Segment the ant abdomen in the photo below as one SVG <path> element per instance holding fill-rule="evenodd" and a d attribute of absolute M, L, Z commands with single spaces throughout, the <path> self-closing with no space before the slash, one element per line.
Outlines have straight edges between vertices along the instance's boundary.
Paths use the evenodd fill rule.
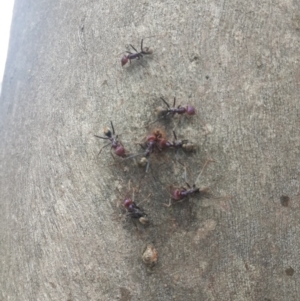
<path fill-rule="evenodd" d="M 124 157 L 126 156 L 124 147 L 121 145 L 117 145 L 114 149 L 114 153 L 118 156 L 120 157 Z"/>
<path fill-rule="evenodd" d="M 172 191 L 171 194 L 171 198 L 176 201 L 181 200 L 183 197 L 181 193 L 182 191 L 182 189 L 176 189 Z"/>
<path fill-rule="evenodd" d="M 157 140 L 156 135 L 152 134 L 150 136 L 149 134 L 146 138 L 146 143 L 148 143 L 155 142 L 156 138 Z"/>
<path fill-rule="evenodd" d="M 187 105 L 185 108 L 187 116 L 188 115 L 194 115 L 196 112 L 195 108 L 193 106 Z"/>
<path fill-rule="evenodd" d="M 126 199 L 123 201 L 123 205 L 126 209 L 127 208 L 131 205 L 132 205 L 132 200 L 130 199 Z"/>

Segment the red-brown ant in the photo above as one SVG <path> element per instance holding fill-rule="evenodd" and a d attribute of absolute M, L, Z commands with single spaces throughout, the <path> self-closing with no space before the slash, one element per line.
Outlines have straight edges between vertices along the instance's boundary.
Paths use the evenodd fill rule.
<path fill-rule="evenodd" d="M 115 154 L 120 157 L 126 157 L 125 150 L 124 146 L 117 140 L 118 136 L 119 135 L 115 135 L 115 132 L 114 127 L 112 122 L 111 120 L 112 133 L 111 130 L 109 128 L 105 128 L 104 131 L 104 133 L 106 137 L 102 137 L 97 135 L 93 135 L 96 137 L 102 139 L 109 140 L 110 142 L 102 147 L 99 152 L 98 155 L 99 156 L 103 149 L 104 148 L 110 145 L 111 145 L 111 147 L 114 151 Z"/>
<path fill-rule="evenodd" d="M 164 206 L 169 207 L 171 206 L 171 201 L 179 202 L 185 199 L 194 194 L 199 193 L 200 193 L 200 196 L 208 195 L 208 188 L 204 188 L 202 189 L 198 188 L 195 184 L 191 187 L 188 183 L 186 183 L 187 187 L 176 187 L 171 185 L 170 188 L 170 196 L 171 200 L 170 200 L 169 204 L 164 204 Z M 203 171 L 207 165 L 209 163 L 214 161 L 212 160 L 207 160 L 204 165 L 202 169 L 195 182 L 197 182 Z"/>
<path fill-rule="evenodd" d="M 178 107 L 175 107 L 176 101 L 176 97 L 174 97 L 173 107 L 170 107 L 169 103 L 162 97 L 161 96 L 161 100 L 166 104 L 167 108 L 162 107 L 160 106 L 155 109 L 155 113 L 156 113 L 158 118 L 157 119 L 146 126 L 147 127 L 152 124 L 162 119 L 165 119 L 169 117 L 173 117 L 176 114 L 183 115 L 181 114 L 186 114 L 190 116 L 195 114 L 196 112 L 195 108 L 193 106 L 189 105 L 184 106 L 178 105 Z"/>
<path fill-rule="evenodd" d="M 195 186 L 195 183 L 191 188 L 190 185 L 187 183 L 186 182 L 187 188 L 183 187 L 178 188 L 171 190 L 171 197 L 174 201 L 178 201 L 188 197 L 190 195 L 201 192 L 206 192 L 206 190 L 201 190 Z"/>
<path fill-rule="evenodd" d="M 187 183 L 186 182 L 187 187 L 179 187 L 171 186 L 170 189 L 170 195 L 171 200 L 169 202 L 169 204 L 164 204 L 164 206 L 169 207 L 171 206 L 171 201 L 172 200 L 176 202 L 182 201 L 183 200 L 194 194 L 199 193 L 200 193 L 201 196 L 209 194 L 208 193 L 208 188 L 201 189 L 195 186 L 195 183 L 192 187 Z"/>
<path fill-rule="evenodd" d="M 149 222 L 148 217 L 147 219 L 147 214 L 142 211 L 135 203 L 135 202 L 128 198 L 126 198 L 123 202 L 123 206 L 126 210 L 127 211 L 127 215 L 134 219 L 138 219 L 140 223 L 144 224 L 148 224 Z"/>
<path fill-rule="evenodd" d="M 149 158 L 152 153 L 156 151 L 159 152 L 163 151 L 163 150 L 172 148 L 176 150 L 176 151 L 181 148 L 187 152 L 191 152 L 195 150 L 196 146 L 192 143 L 190 143 L 187 139 L 183 140 L 178 140 L 175 131 L 173 131 L 174 138 L 173 142 L 166 139 L 164 133 L 159 129 L 155 129 L 151 134 L 146 137 L 146 141 L 140 145 L 144 150 L 143 152 L 127 157 L 127 159 L 133 158 L 138 156 L 142 156 L 142 157 L 138 164 L 143 167 L 146 166 L 146 172 L 148 172 L 150 162 Z"/>
<path fill-rule="evenodd" d="M 138 60 L 142 58 L 144 54 L 145 55 L 149 55 L 153 53 L 153 49 L 152 49 L 149 47 L 143 47 L 143 38 L 141 41 L 141 50 L 139 53 L 137 50 L 132 44 L 128 44 L 130 45 L 132 49 L 136 51 L 136 53 L 133 53 L 129 51 L 125 51 L 129 54 L 123 56 L 121 60 L 121 65 L 123 66 L 129 61 L 131 64 L 131 60 L 134 59 L 138 59 Z"/>
<path fill-rule="evenodd" d="M 127 214 L 125 215 L 129 216 L 134 219 L 138 219 L 140 223 L 144 224 L 148 224 L 149 222 L 147 215 L 134 201 L 134 189 L 133 191 L 132 198 L 130 198 L 126 197 L 123 201 L 122 204 L 123 208 L 127 211 Z M 130 180 L 128 184 L 130 191 Z M 145 202 L 149 197 L 150 195 L 144 200 Z M 142 180 L 141 178 L 140 182 Z"/>
<path fill-rule="evenodd" d="M 196 150 L 196 145 L 190 142 L 186 139 L 182 140 L 178 140 L 176 135 L 175 131 L 173 131 L 173 135 L 175 140 L 171 141 L 173 142 L 167 141 L 166 146 L 172 148 L 176 149 L 176 151 L 180 148 L 181 148 L 187 152 L 191 152 Z"/>
<path fill-rule="evenodd" d="M 161 100 L 166 104 L 167 108 L 159 107 L 155 110 L 159 118 L 165 118 L 169 116 L 173 116 L 172 117 L 176 114 L 182 114 L 186 113 L 188 115 L 194 115 L 196 112 L 195 108 L 193 106 L 189 105 L 184 106 L 178 105 L 177 109 L 175 106 L 176 101 L 176 97 L 174 97 L 173 107 L 170 107 L 169 103 L 162 97 L 161 96 Z"/>
<path fill-rule="evenodd" d="M 151 133 L 151 134 L 146 137 L 146 140 L 144 144 L 140 144 L 140 145 L 144 150 L 144 152 L 127 157 L 127 159 L 133 158 L 138 156 L 142 156 L 142 158 L 139 163 L 139 165 L 144 166 L 146 165 L 146 172 L 148 172 L 150 162 L 149 159 L 150 155 L 155 151 L 161 151 L 167 147 L 168 147 L 168 142 L 165 138 L 164 134 L 161 130 L 157 129 Z"/>

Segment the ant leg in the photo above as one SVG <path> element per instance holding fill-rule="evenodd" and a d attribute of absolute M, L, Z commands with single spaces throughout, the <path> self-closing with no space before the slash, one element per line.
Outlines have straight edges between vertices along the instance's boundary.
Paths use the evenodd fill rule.
<path fill-rule="evenodd" d="M 142 149 L 145 150 L 146 149 L 144 145 L 140 143 L 136 143 L 139 144 Z"/>
<path fill-rule="evenodd" d="M 170 107 L 170 106 L 167 102 L 163 97 L 160 97 L 162 101 L 166 104 L 169 109 Z"/>
<path fill-rule="evenodd" d="M 208 164 L 212 162 L 216 162 L 215 161 L 211 159 L 207 159 L 204 164 L 202 169 L 200 173 L 197 177 L 195 181 L 195 183 L 196 183 L 202 174 Z"/>
<path fill-rule="evenodd" d="M 174 99 L 173 106 L 175 109 L 176 98 L 175 96 Z"/>
<path fill-rule="evenodd" d="M 124 160 L 130 159 L 141 155 L 144 155 L 144 153 L 140 153 L 132 155 L 131 155 L 125 158 Z"/>
<path fill-rule="evenodd" d="M 163 206 L 167 207 L 171 207 L 172 203 L 171 198 L 169 200 L 169 204 L 165 204 L 164 202 Z"/>
<path fill-rule="evenodd" d="M 152 193 L 151 193 L 145 198 L 147 199 L 142 200 L 144 201 L 139 202 L 137 206 L 141 206 L 139 205 L 141 204 L 148 201 L 148 200 L 152 195 Z"/>
<path fill-rule="evenodd" d="M 184 175 L 185 183 L 187 183 L 187 173 L 187 169 L 185 164 L 183 164 L 184 168 Z M 187 185 L 188 185 L 189 184 L 187 184 Z"/>
<path fill-rule="evenodd" d="M 145 128 L 147 128 L 151 125 L 157 122 L 157 121 L 161 119 L 162 118 L 159 118 L 150 123 L 145 126 Z"/>
<path fill-rule="evenodd" d="M 112 152 L 112 148 L 111 147 L 110 153 L 114 161 L 117 159 L 115 158 Z"/>
<path fill-rule="evenodd" d="M 143 50 L 143 38 L 141 41 L 141 53 Z"/>
<path fill-rule="evenodd" d="M 102 139 L 109 139 L 109 137 L 102 137 L 97 135 L 93 135 L 96 137 Z"/>
<path fill-rule="evenodd" d="M 176 142 L 177 138 L 175 131 L 173 129 L 173 135 L 175 139 Z"/>
<path fill-rule="evenodd" d="M 115 135 L 115 131 L 112 120 L 111 122 L 111 126 L 113 131 L 114 136 Z"/>
<path fill-rule="evenodd" d="M 148 156 L 147 161 L 146 171 L 144 172 L 148 173 L 150 163 L 150 159 Z"/>
<path fill-rule="evenodd" d="M 97 156 L 99 156 L 103 149 L 108 146 L 112 144 L 111 143 L 107 143 L 109 144 L 104 145 L 100 150 Z"/>
<path fill-rule="evenodd" d="M 129 44 L 134 50 L 138 53 L 137 49 L 131 44 Z"/>

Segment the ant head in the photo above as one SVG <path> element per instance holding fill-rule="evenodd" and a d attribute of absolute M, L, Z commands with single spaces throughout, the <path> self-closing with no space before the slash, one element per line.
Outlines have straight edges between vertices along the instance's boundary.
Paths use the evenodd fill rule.
<path fill-rule="evenodd" d="M 122 68 L 128 61 L 129 60 L 127 55 L 124 55 L 121 60 L 121 62 Z"/>
<path fill-rule="evenodd" d="M 143 47 L 142 51 L 146 54 L 152 54 L 153 52 L 153 48 L 149 47 Z"/>
<path fill-rule="evenodd" d="M 112 133 L 110 129 L 107 127 L 105 128 L 104 129 L 104 135 L 108 137 L 109 138 L 113 137 L 112 136 Z"/>
<path fill-rule="evenodd" d="M 190 142 L 187 141 L 187 140 L 182 144 L 182 148 L 187 152 L 191 152 L 196 151 L 197 148 L 196 145 Z"/>

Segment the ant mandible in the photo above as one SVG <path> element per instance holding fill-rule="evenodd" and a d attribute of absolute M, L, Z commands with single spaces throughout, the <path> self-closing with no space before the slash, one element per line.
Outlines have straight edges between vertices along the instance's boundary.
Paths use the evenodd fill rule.
<path fill-rule="evenodd" d="M 153 49 L 149 47 L 143 47 L 143 38 L 141 41 L 141 50 L 139 53 L 137 50 L 132 44 L 128 44 L 130 45 L 132 49 L 136 51 L 136 53 L 133 53 L 129 51 L 125 51 L 129 54 L 123 56 L 121 60 L 121 65 L 123 66 L 129 61 L 131 64 L 131 60 L 134 59 L 138 59 L 138 60 L 142 58 L 144 54 L 145 55 L 149 55 L 153 53 Z"/>
<path fill-rule="evenodd" d="M 102 137 L 97 135 L 93 135 L 96 137 L 102 139 L 109 140 L 110 142 L 102 147 L 99 152 L 98 155 L 99 156 L 103 149 L 104 148 L 110 145 L 111 145 L 111 147 L 114 151 L 115 154 L 120 157 L 126 157 L 125 150 L 124 146 L 118 141 L 118 135 L 115 135 L 115 132 L 114 127 L 112 122 L 111 120 L 112 133 L 111 130 L 109 128 L 105 128 L 104 133 L 106 137 Z"/>

